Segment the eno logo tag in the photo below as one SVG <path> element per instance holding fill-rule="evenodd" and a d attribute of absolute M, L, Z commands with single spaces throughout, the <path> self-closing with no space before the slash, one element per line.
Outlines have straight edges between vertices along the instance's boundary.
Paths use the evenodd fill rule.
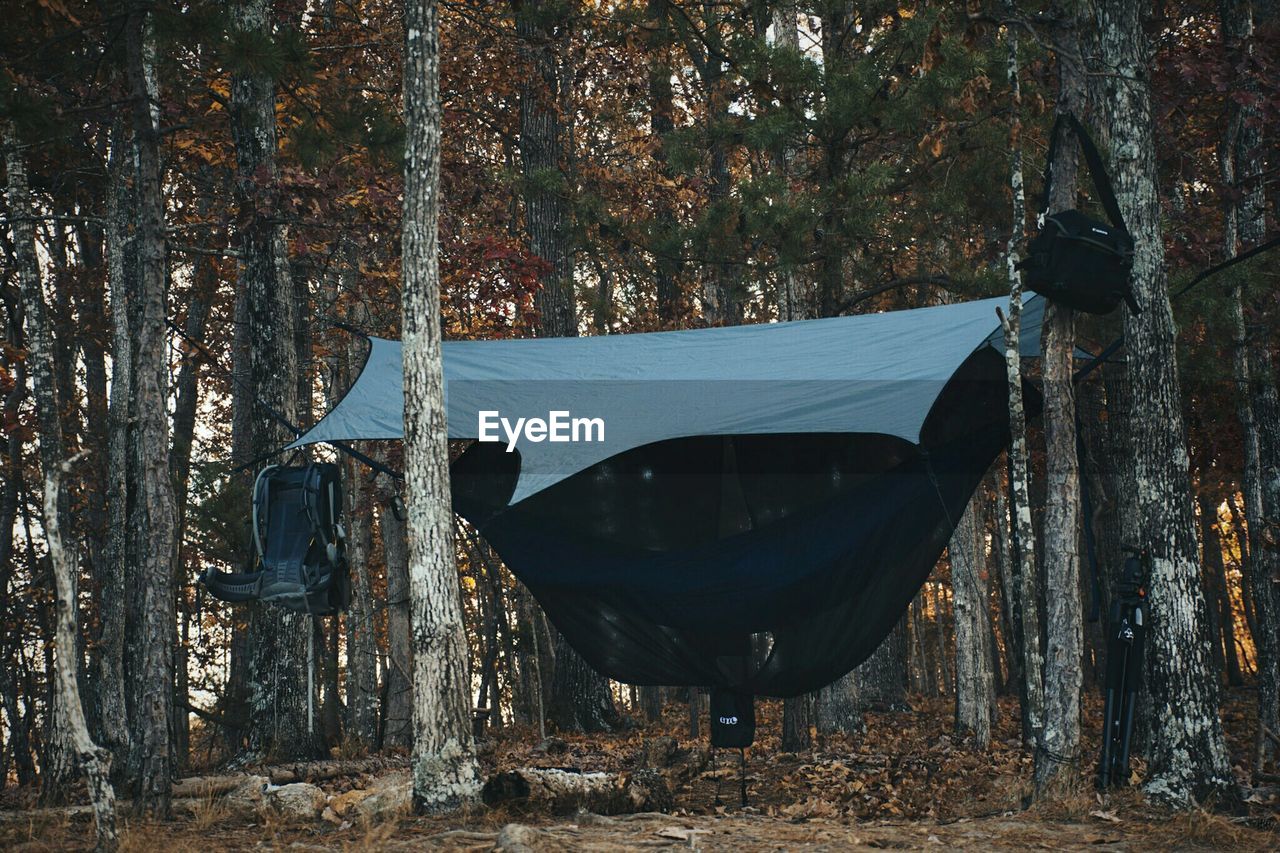
<path fill-rule="evenodd" d="M 738 718 L 735 716 L 722 716 L 718 719 L 720 723 L 726 725 L 736 725 L 738 722 Z"/>

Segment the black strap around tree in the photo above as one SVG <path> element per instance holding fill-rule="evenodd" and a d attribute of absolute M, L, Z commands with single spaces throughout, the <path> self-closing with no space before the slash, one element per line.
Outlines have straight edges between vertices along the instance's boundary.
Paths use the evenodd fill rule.
<path fill-rule="evenodd" d="M 1113 226 L 1129 234 L 1119 207 L 1110 178 L 1105 168 L 1100 154 L 1088 132 L 1072 113 L 1060 113 L 1053 127 L 1045 167 L 1041 204 L 1039 209 L 1043 213 L 1048 211 L 1053 180 L 1052 167 L 1065 124 L 1076 134 L 1100 203 Z"/>

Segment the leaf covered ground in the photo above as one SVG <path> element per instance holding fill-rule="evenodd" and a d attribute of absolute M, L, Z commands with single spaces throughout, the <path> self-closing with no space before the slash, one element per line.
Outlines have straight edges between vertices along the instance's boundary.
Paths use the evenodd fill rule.
<path fill-rule="evenodd" d="M 208 851 L 226 849 L 407 850 L 428 847 L 455 850 L 617 850 L 643 848 L 735 850 L 898 848 L 1093 849 L 1119 850 L 1180 849 L 1274 850 L 1280 846 L 1280 798 L 1262 791 L 1247 802 L 1175 814 L 1150 806 L 1132 789 L 1101 797 L 1086 785 L 1070 800 L 1023 808 L 1030 786 L 1031 756 L 1020 748 L 1016 701 L 1004 701 L 992 747 L 980 751 L 955 734 L 950 701 L 915 699 L 912 710 L 867 713 L 865 734 L 815 738 L 813 750 L 786 754 L 779 749 L 780 702 L 761 702 L 757 741 L 746 757 L 747 807 L 739 805 L 739 754 L 722 751 L 676 791 L 671 812 L 607 817 L 583 813 L 557 816 L 508 805 L 431 818 L 397 815 L 369 821 L 295 823 L 237 818 L 211 798 L 164 824 L 123 819 L 125 850 Z M 619 734 L 554 738 L 544 742 L 528 732 L 511 730 L 482 744 L 485 774 L 522 767 L 629 772 L 649 741 L 661 736 L 674 736 L 684 748 L 699 745 L 688 737 L 687 710 L 671 706 L 660 723 L 634 726 Z M 12 793 L 4 805 L 9 818 L 0 823 L 0 848 L 15 850 L 87 849 L 93 836 L 87 818 L 33 810 L 16 820 Z M 1225 718 L 1232 747 L 1241 769 L 1250 747 L 1249 695 L 1232 696 Z M 355 776 L 320 783 L 333 795 L 372 784 L 373 778 Z M 1098 731 L 1089 725 L 1082 779 L 1090 773 Z M 1090 707 L 1086 719 L 1097 720 L 1097 709 Z"/>

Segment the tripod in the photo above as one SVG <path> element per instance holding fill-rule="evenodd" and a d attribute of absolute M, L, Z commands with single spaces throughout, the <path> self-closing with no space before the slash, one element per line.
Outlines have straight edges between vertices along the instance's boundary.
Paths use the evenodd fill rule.
<path fill-rule="evenodd" d="M 1140 551 L 1131 551 L 1125 562 L 1121 577 L 1115 584 L 1109 624 L 1110 632 L 1107 648 L 1107 663 L 1102 750 L 1098 773 L 1098 788 L 1126 785 L 1129 774 L 1130 751 L 1136 701 L 1141 682 L 1145 638 L 1146 584 L 1149 573 L 1150 553 L 1144 549 Z"/>

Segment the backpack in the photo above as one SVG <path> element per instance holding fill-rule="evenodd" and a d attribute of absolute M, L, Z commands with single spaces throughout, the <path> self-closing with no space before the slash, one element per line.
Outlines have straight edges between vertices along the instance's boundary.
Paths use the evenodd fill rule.
<path fill-rule="evenodd" d="M 345 555 L 345 533 L 339 520 L 342 497 L 339 466 L 332 463 L 312 463 L 301 466 L 268 466 L 258 474 L 253 487 L 252 521 L 257 567 L 253 572 L 230 574 L 210 568 L 200 580 L 210 593 L 221 600 L 236 603 L 255 599 L 312 615 L 330 615 L 346 608 L 350 601 L 350 583 Z"/>
<path fill-rule="evenodd" d="M 1140 313 L 1130 283 L 1134 244 L 1124 222 L 1097 150 L 1087 132 L 1074 116 L 1066 114 L 1059 117 L 1053 128 L 1046 169 L 1041 209 L 1047 211 L 1052 183 L 1052 165 L 1064 120 L 1077 135 L 1099 199 L 1111 222 L 1104 222 L 1073 209 L 1044 216 L 1041 229 L 1028 245 L 1028 255 L 1016 268 L 1025 271 L 1027 287 L 1055 302 L 1091 314 L 1109 314 L 1124 300 L 1134 314 Z"/>

